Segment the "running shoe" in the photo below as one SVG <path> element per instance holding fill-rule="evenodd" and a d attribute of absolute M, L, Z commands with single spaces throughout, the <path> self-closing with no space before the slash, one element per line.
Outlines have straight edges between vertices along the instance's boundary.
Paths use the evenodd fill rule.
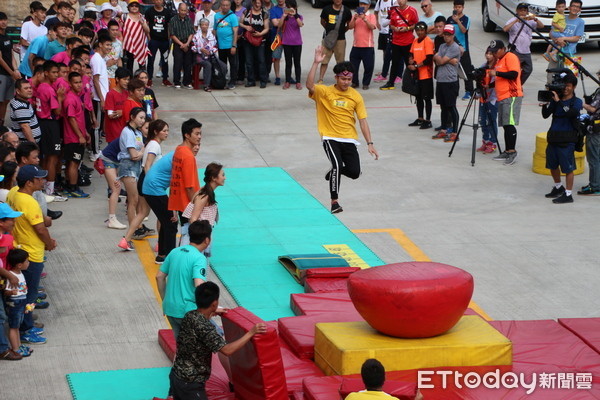
<path fill-rule="evenodd" d="M 54 198 L 54 202 L 64 202 L 68 201 L 68 197 L 63 196 L 56 191 L 54 191 L 52 195 Z"/>
<path fill-rule="evenodd" d="M 146 233 L 148 235 L 152 235 L 156 234 L 156 230 L 149 228 L 143 224 L 142 225 L 141 229 L 143 229 Z M 145 221 L 147 220 L 146 218 Z"/>
<path fill-rule="evenodd" d="M 163 79 L 162 84 L 164 86 L 166 86 L 169 87 L 174 85 L 167 79 Z"/>
<path fill-rule="evenodd" d="M 561 185 L 558 189 L 554 186 L 550 192 L 546 194 L 545 195 L 546 198 L 557 198 L 563 194 L 564 192 L 565 194 L 565 187 Z"/>
<path fill-rule="evenodd" d="M 29 331 L 21 332 L 22 336 L 24 334 L 28 334 L 41 335 L 44 333 L 44 329 L 35 327 L 33 327 L 28 330 Z"/>
<path fill-rule="evenodd" d="M 31 333 L 27 333 L 25 334 L 21 334 L 20 338 L 22 343 L 36 344 L 45 344 L 47 343 L 47 339 L 39 335 L 29 334 Z"/>
<path fill-rule="evenodd" d="M 411 123 L 408 124 L 409 127 L 414 127 L 422 125 L 424 122 L 425 121 L 421 119 L 417 119 Z"/>
<path fill-rule="evenodd" d="M 497 147 L 497 146 L 495 143 L 489 142 L 488 141 L 486 149 L 484 151 L 485 155 L 486 154 L 494 153 L 496 151 Z"/>
<path fill-rule="evenodd" d="M 378 74 L 374 79 L 375 82 L 384 82 L 388 80 L 388 78 L 383 76 L 380 74 Z"/>
<path fill-rule="evenodd" d="M 506 152 L 507 151 L 503 152 L 497 156 L 492 159 L 495 161 L 506 161 L 507 158 L 508 160 L 509 154 Z"/>
<path fill-rule="evenodd" d="M 379 88 L 381 89 L 379 90 L 395 90 L 395 88 L 394 84 L 387 83 Z"/>
<path fill-rule="evenodd" d="M 343 211 L 343 208 L 339 205 L 340 204 L 336 201 L 332 203 L 331 208 L 331 212 L 332 214 L 339 213 Z"/>
<path fill-rule="evenodd" d="M 394 82 L 396 84 L 398 84 L 402 82 L 402 78 L 398 76 L 398 78 L 397 76 Z"/>
<path fill-rule="evenodd" d="M 445 139 L 447 135 L 447 132 L 443 130 L 441 130 L 436 134 L 432 136 L 432 139 Z"/>
<path fill-rule="evenodd" d="M 165 257 L 160 256 L 156 256 L 155 260 L 155 264 L 160 265 L 164 263 L 165 259 Z"/>
<path fill-rule="evenodd" d="M 118 247 L 126 251 L 134 251 L 135 249 L 132 241 L 127 241 L 124 236 L 118 244 Z"/>
<path fill-rule="evenodd" d="M 598 196 L 600 196 L 600 191 L 592 189 L 591 186 L 588 185 L 576 193 L 579 195 Z"/>
<path fill-rule="evenodd" d="M 485 152 L 488 146 L 488 142 L 484 140 L 482 141 L 482 145 L 478 148 L 475 150 L 478 152 Z"/>
<path fill-rule="evenodd" d="M 566 193 L 562 193 L 560 196 L 552 200 L 553 203 L 556 204 L 573 203 L 574 200 L 573 199 L 572 195 L 567 195 Z"/>
<path fill-rule="evenodd" d="M 84 192 L 79 188 L 76 189 L 67 191 L 68 197 L 73 198 L 89 198 L 90 195 Z"/>
<path fill-rule="evenodd" d="M 43 300 L 39 298 L 37 298 L 35 302 L 35 309 L 39 309 L 38 310 L 42 309 L 46 309 L 50 306 L 49 302 Z"/>
<path fill-rule="evenodd" d="M 135 230 L 133 236 L 132 234 L 132 239 L 135 240 L 143 240 L 148 234 L 147 232 L 142 229 L 144 228 L 139 228 Z"/>
<path fill-rule="evenodd" d="M 471 97 L 471 93 L 467 91 L 466 93 L 465 91 L 465 93 L 461 99 L 463 101 L 468 101 Z"/>
<path fill-rule="evenodd" d="M 16 353 L 22 356 L 23 357 L 29 357 L 33 352 L 33 350 L 27 346 L 21 344 Z"/>
<path fill-rule="evenodd" d="M 513 151 L 515 152 L 509 152 L 508 155 L 507 159 L 505 160 L 504 165 L 513 165 L 516 161 L 516 159 L 518 155 L 517 151 Z"/>

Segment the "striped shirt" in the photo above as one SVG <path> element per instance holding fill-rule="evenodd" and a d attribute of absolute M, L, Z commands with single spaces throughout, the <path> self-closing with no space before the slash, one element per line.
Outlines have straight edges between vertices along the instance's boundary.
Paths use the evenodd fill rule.
<path fill-rule="evenodd" d="M 31 129 L 34 138 L 36 142 L 39 141 L 41 134 L 39 123 L 34 110 L 30 102 L 22 100 L 16 97 L 9 102 L 10 110 L 10 117 L 11 121 L 10 128 L 17 134 L 20 139 L 26 140 L 23 130 L 20 124 L 28 123 Z"/>
<path fill-rule="evenodd" d="M 181 42 L 185 43 L 190 35 L 194 35 L 195 31 L 194 30 L 193 24 L 190 18 L 186 16 L 183 20 L 179 16 L 175 16 L 170 20 L 169 25 L 169 35 L 177 37 Z"/>

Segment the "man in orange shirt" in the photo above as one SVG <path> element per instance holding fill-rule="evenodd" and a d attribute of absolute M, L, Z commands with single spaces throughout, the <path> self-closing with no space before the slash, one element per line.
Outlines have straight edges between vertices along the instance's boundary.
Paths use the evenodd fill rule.
<path fill-rule="evenodd" d="M 501 40 L 492 40 L 487 50 L 494 54 L 496 61 L 495 69 L 489 71 L 489 76 L 495 76 L 495 87 L 498 100 L 498 125 L 503 127 L 504 131 L 505 145 L 505 152 L 492 159 L 499 161 L 503 161 L 505 165 L 511 165 L 515 163 L 517 155 L 517 151 L 515 150 L 517 135 L 516 127 L 519 123 L 522 99 L 523 95 L 521 83 L 521 65 L 517 56 L 513 53 L 507 51 L 504 44 Z"/>
<path fill-rule="evenodd" d="M 411 47 L 408 68 L 412 71 L 417 71 L 418 86 L 417 84 L 418 92 L 416 95 L 416 103 L 418 114 L 418 118 L 408 126 L 420 126 L 420 129 L 428 129 L 432 127 L 431 121 L 433 90 L 433 65 L 434 43 L 427 35 L 428 28 L 426 22 L 420 21 L 415 26 L 415 30 L 417 37 L 414 41 Z M 425 119 L 423 111 L 425 107 Z"/>
<path fill-rule="evenodd" d="M 200 145 L 202 124 L 193 118 L 183 122 L 182 129 L 183 143 L 176 148 L 173 158 L 172 171 L 168 204 L 168 209 L 172 211 L 178 211 L 180 215 L 180 221 L 182 225 L 188 221 L 181 214 L 191 200 L 193 196 L 200 188 L 196 160 L 193 151 L 194 146 Z"/>

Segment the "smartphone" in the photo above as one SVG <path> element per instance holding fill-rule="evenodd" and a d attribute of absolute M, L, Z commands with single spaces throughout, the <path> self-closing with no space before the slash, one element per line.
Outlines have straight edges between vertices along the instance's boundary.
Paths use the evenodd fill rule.
<path fill-rule="evenodd" d="M 289 14 L 294 12 L 294 9 L 292 8 L 286 8 L 285 7 L 284 12 Z"/>
<path fill-rule="evenodd" d="M 365 13 L 365 8 L 361 6 L 362 7 L 357 7 L 356 9 L 356 13 L 360 15 Z"/>
<path fill-rule="evenodd" d="M 458 13 L 457 10 L 453 10 L 452 14 L 455 15 L 459 14 Z"/>

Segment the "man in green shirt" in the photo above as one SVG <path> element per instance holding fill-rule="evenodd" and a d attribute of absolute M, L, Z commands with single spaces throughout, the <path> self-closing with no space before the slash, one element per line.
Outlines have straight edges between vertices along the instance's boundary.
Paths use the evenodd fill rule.
<path fill-rule="evenodd" d="M 156 276 L 157 286 L 162 299 L 163 312 L 167 317 L 171 325 L 176 340 L 181 327 L 181 322 L 186 313 L 197 308 L 195 298 L 195 288 L 206 281 L 206 274 L 207 260 L 203 253 L 210 243 L 212 229 L 208 221 L 196 221 L 189 226 L 190 244 L 173 249 L 166 258 Z"/>

